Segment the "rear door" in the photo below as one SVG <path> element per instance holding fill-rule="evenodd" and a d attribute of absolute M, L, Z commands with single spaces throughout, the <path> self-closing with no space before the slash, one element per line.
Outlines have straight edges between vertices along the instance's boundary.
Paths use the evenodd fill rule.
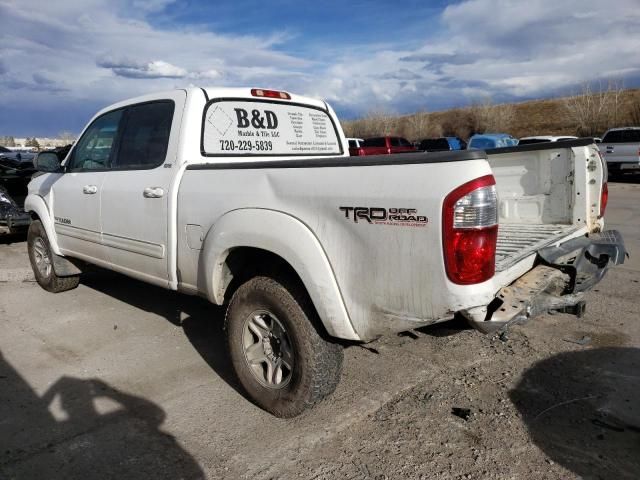
<path fill-rule="evenodd" d="M 63 253 L 99 262 L 105 261 L 106 257 L 101 241 L 100 209 L 101 189 L 106 173 L 110 168 L 117 137 L 124 110 L 118 109 L 100 116 L 87 128 L 77 143 L 65 165 L 65 173 L 55 178 L 51 187 L 54 224 L 58 243 Z"/>
<path fill-rule="evenodd" d="M 113 268 L 159 285 L 166 285 L 168 280 L 169 206 L 171 202 L 172 182 L 179 168 L 176 164 L 181 120 L 187 92 L 177 91 L 160 100 L 127 106 L 116 155 L 111 169 L 105 177 L 102 187 L 102 240 Z"/>

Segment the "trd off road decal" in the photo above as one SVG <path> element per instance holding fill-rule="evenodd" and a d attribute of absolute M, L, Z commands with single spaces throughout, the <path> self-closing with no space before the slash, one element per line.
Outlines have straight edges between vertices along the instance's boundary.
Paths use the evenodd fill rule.
<path fill-rule="evenodd" d="M 342 153 L 335 129 L 331 120 L 327 113 L 321 110 L 301 105 L 254 101 L 223 100 L 211 103 L 205 112 L 203 131 L 203 148 L 206 155 L 279 155 L 288 156 L 319 155 L 338 155 Z"/>
<path fill-rule="evenodd" d="M 345 218 L 357 223 L 363 223 L 402 226 L 419 227 L 423 227 L 427 225 L 428 221 L 428 217 L 418 214 L 417 209 L 409 208 L 392 208 L 370 207 L 348 207 L 342 206 L 338 209 L 344 213 Z"/>

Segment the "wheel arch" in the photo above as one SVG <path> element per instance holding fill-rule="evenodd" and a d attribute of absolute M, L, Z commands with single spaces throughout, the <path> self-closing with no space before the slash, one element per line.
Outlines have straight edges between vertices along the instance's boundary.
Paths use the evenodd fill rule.
<path fill-rule="evenodd" d="M 198 284 L 204 288 L 210 301 L 222 305 L 228 297 L 228 290 L 237 272 L 237 264 L 245 264 L 251 271 L 267 264 L 282 262 L 283 268 L 288 268 L 297 275 L 308 294 L 327 332 L 334 337 L 353 340 L 360 340 L 350 321 L 346 307 L 331 265 L 319 241 L 309 227 L 291 215 L 275 210 L 249 208 L 231 211 L 220 218 L 206 234 L 198 271 Z"/>
<path fill-rule="evenodd" d="M 61 255 L 61 253 L 58 245 L 52 218 L 50 217 L 49 210 L 43 198 L 38 195 L 29 194 L 25 200 L 24 210 L 29 213 L 34 220 L 40 220 L 46 232 L 51 249 L 57 255 Z"/>

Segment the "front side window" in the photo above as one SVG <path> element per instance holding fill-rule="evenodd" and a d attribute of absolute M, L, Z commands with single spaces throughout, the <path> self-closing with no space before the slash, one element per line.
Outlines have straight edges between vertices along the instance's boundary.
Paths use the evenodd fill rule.
<path fill-rule="evenodd" d="M 164 163 L 166 157 L 174 110 L 174 101 L 161 101 L 157 102 L 135 105 L 127 108 L 126 117 L 119 143 L 119 149 L 113 165 L 113 169 L 148 169 L 155 168 Z"/>
<path fill-rule="evenodd" d="M 112 149 L 114 142 L 123 114 L 123 110 L 116 110 L 103 115 L 95 120 L 85 132 L 78 142 L 74 150 L 67 167 L 69 171 L 83 171 L 104 170 L 110 168 L 112 153 Z"/>

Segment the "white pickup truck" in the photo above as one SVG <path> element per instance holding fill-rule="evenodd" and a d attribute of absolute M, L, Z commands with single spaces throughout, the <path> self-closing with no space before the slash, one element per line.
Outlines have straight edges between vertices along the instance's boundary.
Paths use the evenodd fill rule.
<path fill-rule="evenodd" d="M 640 173 L 640 127 L 626 127 L 622 128 L 614 128 L 607 131 L 603 137 L 600 147 L 608 166 L 611 175 L 630 173 Z"/>
<path fill-rule="evenodd" d="M 606 167 L 590 139 L 494 150 L 349 157 L 347 141 L 332 109 L 324 102 L 279 91 L 256 89 L 188 89 L 150 95 L 121 102 L 101 110 L 90 122 L 62 164 L 55 155 L 39 155 L 36 168 L 45 173 L 31 181 L 25 208 L 33 217 L 27 241 L 30 260 L 39 285 L 53 293 L 76 287 L 84 264 L 95 264 L 165 288 L 205 297 L 215 304 L 227 305 L 226 332 L 231 361 L 242 386 L 256 404 L 280 417 L 294 416 L 332 392 L 340 379 L 344 341 L 367 342 L 386 333 L 403 331 L 464 315 L 480 331 L 491 332 L 550 310 L 582 313 L 584 291 L 600 280 L 610 265 L 622 263 L 626 254 L 621 236 L 615 231 L 602 232 L 606 195 Z"/>

